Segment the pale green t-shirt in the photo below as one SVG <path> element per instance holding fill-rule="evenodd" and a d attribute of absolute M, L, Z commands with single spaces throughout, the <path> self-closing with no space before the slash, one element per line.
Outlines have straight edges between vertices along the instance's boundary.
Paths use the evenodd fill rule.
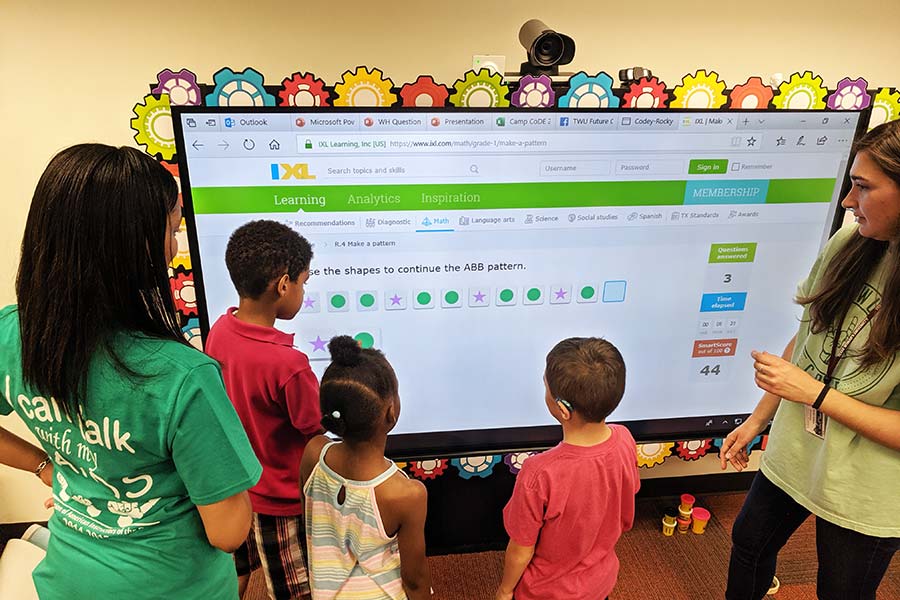
<path fill-rule="evenodd" d="M 122 376 L 104 352 L 98 352 L 89 370 L 83 420 L 69 420 L 54 401 L 23 384 L 17 308 L 13 306 L 0 310 L 0 415 L 16 410 L 53 460 L 55 511 L 48 522 L 52 535 L 47 554 L 33 574 L 41 600 L 94 600 L 99 598 L 218 600 L 236 600 L 239 594 L 232 556 L 209 545 L 196 505 L 213 504 L 255 485 L 262 471 L 226 393 L 218 365 L 200 352 L 177 342 L 121 333 L 113 343 L 126 364 L 147 377 L 136 382 Z"/>
<path fill-rule="evenodd" d="M 828 419 L 824 440 L 806 431 L 803 405 L 782 400 L 773 422 L 767 448 L 762 457 L 761 470 L 770 480 L 815 515 L 842 527 L 876 537 L 900 537 L 900 453 L 874 442 L 832 419 Z M 872 328 L 866 323 L 836 367 L 832 384 L 836 389 L 860 401 L 894 410 L 900 410 L 900 361 L 897 356 L 870 369 L 862 369 L 853 357 L 864 345 Z M 833 343 L 834 329 L 811 335 L 808 308 L 803 313 L 792 361 L 818 379 L 824 379 Z M 884 261 L 857 295 L 840 330 L 840 341 L 853 332 L 861 320 L 879 304 L 884 283 Z M 833 236 L 815 263 L 808 278 L 800 284 L 798 293 L 803 296 L 816 289 L 832 256 L 856 233 L 857 225 L 844 227 Z"/>

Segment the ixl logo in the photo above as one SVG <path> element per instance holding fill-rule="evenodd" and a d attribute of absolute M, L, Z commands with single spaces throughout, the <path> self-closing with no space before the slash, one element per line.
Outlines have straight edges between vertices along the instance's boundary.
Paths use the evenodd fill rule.
<path fill-rule="evenodd" d="M 285 180 L 292 179 L 303 180 L 316 179 L 315 175 L 310 173 L 308 163 L 291 164 L 283 163 L 277 164 L 273 162 L 270 166 L 272 180 Z"/>

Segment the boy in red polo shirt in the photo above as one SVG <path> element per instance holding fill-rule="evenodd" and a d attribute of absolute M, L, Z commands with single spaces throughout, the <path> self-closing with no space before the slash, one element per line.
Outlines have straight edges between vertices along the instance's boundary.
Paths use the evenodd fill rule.
<path fill-rule="evenodd" d="M 273 327 L 276 319 L 291 320 L 301 308 L 313 250 L 307 240 L 285 225 L 272 221 L 261 220 L 244 224 L 233 233 L 227 245 L 225 260 L 231 278 L 240 298 L 238 308 L 231 308 L 211 327 L 205 351 L 221 364 L 226 389 L 263 469 L 262 479 L 249 492 L 254 514 L 250 535 L 235 555 L 242 596 L 251 571 L 262 565 L 270 598 L 277 600 L 311 599 L 304 557 L 305 528 L 299 482 L 299 465 L 307 440 L 322 432 L 317 379 L 311 370 L 307 356 L 293 347 L 294 337 Z"/>
<path fill-rule="evenodd" d="M 639 487 L 635 440 L 623 426 L 605 424 L 606 418 L 618 405 L 624 393 L 625 367 L 621 354 L 611 343 L 599 338 L 569 338 L 557 344 L 547 356 L 545 372 L 545 402 L 549 411 L 562 425 L 563 441 L 553 449 L 527 459 L 518 475 L 512 496 L 504 511 L 504 522 L 510 541 L 506 552 L 503 579 L 496 595 L 497 600 L 593 600 L 606 598 L 616 583 L 619 565 L 614 546 L 622 533 L 632 528 L 635 511 L 635 495 Z"/>

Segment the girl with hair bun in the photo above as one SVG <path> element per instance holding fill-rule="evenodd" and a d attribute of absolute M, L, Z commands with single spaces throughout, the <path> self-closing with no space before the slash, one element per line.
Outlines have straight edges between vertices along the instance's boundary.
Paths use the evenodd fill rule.
<path fill-rule="evenodd" d="M 384 456 L 387 435 L 396 425 L 400 412 L 397 377 L 383 353 L 375 349 L 364 349 L 348 335 L 332 338 L 329 345 L 332 361 L 321 379 L 320 394 L 323 427 L 342 440 L 335 442 L 324 436 L 317 436 L 308 442 L 301 464 L 301 483 L 306 500 L 306 523 L 310 584 L 314 600 L 326 600 L 349 594 L 362 600 L 416 600 L 431 597 L 430 576 L 425 550 L 424 527 L 427 509 L 427 491 L 421 482 L 408 479 L 396 465 Z"/>

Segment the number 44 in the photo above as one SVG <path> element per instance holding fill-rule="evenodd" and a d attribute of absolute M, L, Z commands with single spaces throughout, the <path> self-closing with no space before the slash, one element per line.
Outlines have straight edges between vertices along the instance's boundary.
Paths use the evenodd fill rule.
<path fill-rule="evenodd" d="M 700 370 L 700 374 L 705 376 L 714 375 L 720 375 L 720 364 L 715 365 L 706 365 Z"/>

